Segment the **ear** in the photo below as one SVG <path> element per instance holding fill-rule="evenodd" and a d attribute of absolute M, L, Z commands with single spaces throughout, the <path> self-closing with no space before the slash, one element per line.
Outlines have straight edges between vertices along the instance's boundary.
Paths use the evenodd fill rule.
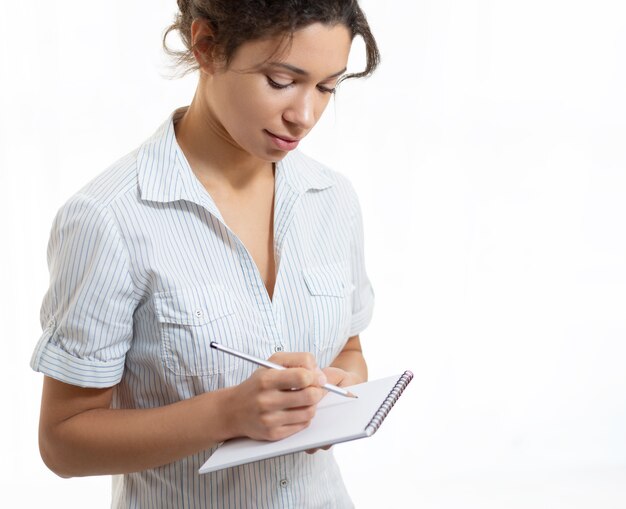
<path fill-rule="evenodd" d="M 208 21 L 203 19 L 193 19 L 191 27 L 191 41 L 195 58 L 198 63 L 201 72 L 213 73 L 215 71 L 214 50 L 214 33 Z"/>

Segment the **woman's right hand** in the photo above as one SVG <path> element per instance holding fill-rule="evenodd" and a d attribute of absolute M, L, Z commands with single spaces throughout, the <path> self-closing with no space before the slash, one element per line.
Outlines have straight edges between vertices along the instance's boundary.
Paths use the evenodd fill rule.
<path fill-rule="evenodd" d="M 51 470 L 63 477 L 128 473 L 164 465 L 212 447 L 225 440 L 239 436 L 248 436 L 256 439 L 275 440 L 286 437 L 308 426 L 315 413 L 316 406 L 326 391 L 319 387 L 325 382 L 325 376 L 317 367 L 314 357 L 307 353 L 282 353 L 272 356 L 271 360 L 289 368 L 285 370 L 259 369 L 241 385 L 217 391 L 211 391 L 160 407 L 136 409 L 111 409 L 114 387 L 99 389 L 78 387 L 45 376 L 39 430 L 41 456 Z"/>
<path fill-rule="evenodd" d="M 314 356 L 309 353 L 294 353 L 280 352 L 268 359 L 289 369 L 282 370 L 259 368 L 244 382 L 230 390 L 228 408 L 223 409 L 229 414 L 229 423 L 233 436 L 245 436 L 259 440 L 279 440 L 308 427 L 315 414 L 317 404 L 327 392 L 320 387 L 327 381 L 325 375 L 317 366 Z"/>

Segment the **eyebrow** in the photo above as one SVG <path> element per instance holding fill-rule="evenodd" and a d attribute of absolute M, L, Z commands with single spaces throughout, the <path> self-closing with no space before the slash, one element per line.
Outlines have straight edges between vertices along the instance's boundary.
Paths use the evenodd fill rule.
<path fill-rule="evenodd" d="M 287 63 L 277 62 L 270 62 L 269 65 L 276 67 L 281 67 L 286 69 L 296 74 L 303 76 L 309 76 L 309 72 L 305 70 Z M 337 77 L 347 71 L 347 67 L 333 74 L 328 76 L 325 80 L 331 79 Z"/>

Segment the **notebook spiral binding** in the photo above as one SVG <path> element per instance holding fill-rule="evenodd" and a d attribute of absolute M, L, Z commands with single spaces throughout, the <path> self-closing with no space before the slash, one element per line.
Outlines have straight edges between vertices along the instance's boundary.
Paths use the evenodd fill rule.
<path fill-rule="evenodd" d="M 414 376 L 412 372 L 408 370 L 404 372 L 370 421 L 366 428 L 367 435 L 370 436 L 376 432 L 408 384 Z"/>

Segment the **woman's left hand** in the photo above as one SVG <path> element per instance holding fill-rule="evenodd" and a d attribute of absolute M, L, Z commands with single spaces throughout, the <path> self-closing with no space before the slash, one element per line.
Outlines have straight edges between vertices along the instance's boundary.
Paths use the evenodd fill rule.
<path fill-rule="evenodd" d="M 342 369 L 334 367 L 327 367 L 322 370 L 327 377 L 328 383 L 341 387 L 349 386 L 358 384 L 364 382 L 364 380 L 357 373 L 345 371 Z"/>
<path fill-rule="evenodd" d="M 327 378 L 328 383 L 341 387 L 349 386 L 361 383 L 363 381 L 359 375 L 355 373 L 345 371 L 339 368 L 333 367 L 329 367 L 322 369 Z M 326 450 L 330 449 L 331 445 L 307 450 L 304 452 L 312 454 L 320 450 Z"/>

